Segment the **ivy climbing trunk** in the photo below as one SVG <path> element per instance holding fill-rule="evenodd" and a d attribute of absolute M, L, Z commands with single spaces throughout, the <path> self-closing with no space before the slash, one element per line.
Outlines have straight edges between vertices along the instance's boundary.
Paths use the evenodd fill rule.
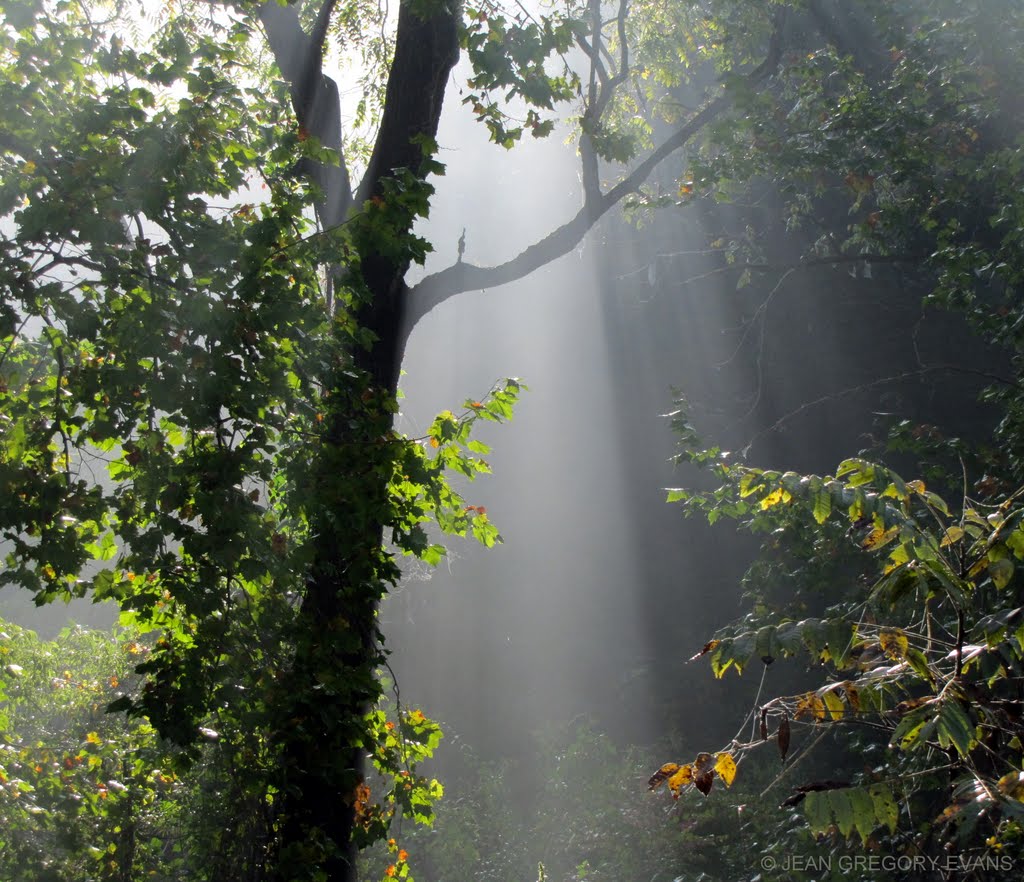
<path fill-rule="evenodd" d="M 377 606 L 400 572 L 384 545 L 389 524 L 389 484 L 394 468 L 393 420 L 404 343 L 402 325 L 411 232 L 418 211 L 410 204 L 391 204 L 395 181 L 427 198 L 431 155 L 449 74 L 458 57 L 457 7 L 438 2 L 400 5 L 394 57 L 378 139 L 353 207 L 368 206 L 353 224 L 372 210 L 378 213 L 372 234 L 356 235 L 359 277 L 345 279 L 356 327 L 363 333 L 362 342 L 341 344 L 332 377 L 327 378 L 328 428 L 311 477 L 313 553 L 277 739 L 282 750 L 280 848 L 274 860 L 276 879 L 323 878 L 340 882 L 355 880 L 356 827 L 363 797 L 364 767 L 368 745 L 364 717 L 381 692 L 375 674 L 384 657 L 377 619 Z M 282 70 L 292 81 L 294 104 L 300 125 L 327 144 L 337 143 L 337 107 L 322 97 L 338 95 L 319 72 L 323 33 L 306 39 L 305 51 L 314 53 L 315 77 L 308 64 L 280 56 L 286 47 L 293 52 L 296 20 L 268 6 L 262 18 Z M 352 204 L 347 177 L 310 167 L 310 179 L 322 190 L 317 212 L 325 229 L 342 220 L 336 208 Z M 286 28 L 293 34 L 291 44 L 281 36 Z"/>

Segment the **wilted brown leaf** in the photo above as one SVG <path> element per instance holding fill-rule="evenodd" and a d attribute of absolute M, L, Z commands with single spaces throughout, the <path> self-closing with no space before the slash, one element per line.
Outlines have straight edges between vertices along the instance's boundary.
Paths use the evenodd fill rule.
<path fill-rule="evenodd" d="M 783 711 L 783 716 L 779 723 L 776 735 L 780 754 L 781 761 L 784 762 L 789 751 L 791 732 L 789 719 L 787 714 Z"/>
<path fill-rule="evenodd" d="M 695 661 L 715 649 L 719 645 L 720 641 L 716 639 L 707 642 L 700 651 L 689 658 L 688 662 Z"/>
<path fill-rule="evenodd" d="M 694 784 L 699 791 L 705 796 L 709 794 L 713 785 L 713 770 L 708 770 L 695 776 L 694 780 Z"/>

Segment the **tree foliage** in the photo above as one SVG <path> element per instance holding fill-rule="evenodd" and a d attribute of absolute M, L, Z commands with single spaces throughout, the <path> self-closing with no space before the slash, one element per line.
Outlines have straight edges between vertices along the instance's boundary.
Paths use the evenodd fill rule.
<path fill-rule="evenodd" d="M 945 438 L 942 426 L 920 426 L 894 415 L 887 442 L 844 461 L 830 476 L 756 468 L 739 456 L 700 444 L 685 407 L 675 414 L 685 460 L 714 476 L 712 490 L 672 489 L 668 499 L 714 523 L 724 517 L 764 537 L 761 557 L 746 574 L 748 613 L 702 648 L 716 676 L 759 669 L 764 691 L 780 659 L 800 658 L 818 683 L 809 690 L 761 695 L 729 752 L 740 757 L 768 742 L 784 763 L 814 768 L 811 747 L 828 743 L 833 768 L 819 776 L 792 771 L 784 808 L 800 807 L 809 830 L 839 849 L 854 847 L 896 855 L 957 856 L 963 873 L 984 879 L 994 860 L 1019 860 L 1021 802 L 1019 577 L 1020 535 L 1019 322 L 1021 303 L 1015 281 L 1023 266 L 1018 216 L 1022 123 L 1017 87 L 1024 70 L 1015 42 L 996 35 L 1017 33 L 1024 21 L 1016 4 L 920 2 L 893 4 L 808 3 L 787 13 L 787 43 L 777 75 L 767 88 L 737 95 L 744 114 L 722 119 L 685 172 L 684 188 L 723 199 L 739 198 L 755 185 L 775 187 L 787 207 L 786 228 L 805 251 L 791 250 L 792 263 L 766 257 L 756 229 L 728 245 L 728 260 L 747 271 L 789 273 L 804 266 L 833 264 L 872 279 L 872 267 L 891 266 L 927 306 L 954 310 L 979 331 L 989 348 L 986 399 L 1000 405 L 995 437 Z M 739 6 L 726 3 L 709 34 L 703 57 L 726 77 L 736 57 L 728 22 Z M 956 371 L 956 353 L 943 365 L 918 362 L 915 377 Z M 901 478 L 893 464 L 928 469 L 928 480 Z M 864 340 L 872 340 L 871 316 L 865 316 Z"/>
<path fill-rule="evenodd" d="M 1020 339 L 1020 68 L 1011 38 L 1022 30 L 1020 10 L 1012 2 L 772 3 L 581 4 L 540 16 L 519 7 L 417 0 L 400 3 L 393 24 L 381 7 L 363 3 L 173 3 L 143 27 L 130 3 L 8 0 L 0 27 L 0 286 L 0 526 L 6 546 L 5 582 L 26 588 L 40 603 L 81 595 L 119 603 L 125 622 L 154 636 L 135 669 L 140 687 L 113 700 L 147 739 L 152 724 L 178 769 L 205 768 L 216 794 L 204 803 L 218 822 L 197 846 L 218 878 L 352 879 L 355 845 L 388 838 L 390 820 L 403 810 L 426 822 L 440 788 L 411 768 L 437 745 L 437 727 L 407 707 L 384 716 L 379 670 L 386 661 L 376 604 L 399 578 L 402 554 L 438 562 L 441 532 L 499 541 L 485 509 L 467 504 L 447 476 L 486 473 L 486 448 L 470 435 L 481 420 L 507 420 L 522 387 L 512 379 L 438 417 L 424 439 L 403 438 L 394 428 L 404 342 L 419 318 L 450 297 L 517 279 L 573 249 L 595 222 L 618 206 L 653 207 L 740 195 L 751 180 L 770 181 L 785 195 L 788 225 L 819 230 L 798 263 L 905 266 L 933 303 L 959 307 L 1015 359 Z M 930 489 L 860 459 L 828 479 L 755 471 L 727 460 L 716 465 L 723 489 L 687 504 L 759 526 L 774 518 L 812 543 L 811 561 L 843 541 L 829 526 L 845 517 L 891 557 L 868 595 L 790 622 L 756 610 L 754 624 L 708 648 L 719 671 L 800 650 L 846 674 L 855 648 L 877 648 L 893 670 L 860 689 L 851 677 L 764 706 L 784 756 L 793 724 L 832 725 L 853 717 L 853 694 L 930 773 L 934 748 L 951 752 L 949 767 L 986 788 L 986 819 L 1008 816 L 1018 792 L 1005 771 L 983 766 L 976 752 L 1020 749 L 984 744 L 986 729 L 1004 725 L 1010 677 L 986 668 L 997 656 L 1013 667 L 1019 643 L 1014 609 L 1020 426 L 1019 386 L 1011 380 L 990 392 L 1004 414 L 991 494 L 950 507 Z M 503 264 L 484 268 L 461 260 L 410 285 L 406 275 L 432 248 L 417 230 L 434 197 L 438 125 L 448 77 L 462 51 L 473 68 L 465 103 L 501 146 L 550 133 L 563 112 L 578 132 L 582 197 L 578 214 Z M 856 796 L 839 787 L 808 791 L 816 825 L 865 832 L 868 805 L 878 826 L 892 831 L 891 812 L 866 785 Z M 357 132 L 343 129 L 338 87 L 326 67 L 335 41 L 365 66 Z M 673 769 L 670 785 L 731 783 L 740 745 Z M 756 233 L 721 244 L 728 260 L 750 271 L 767 269 Z M 383 792 L 368 793 L 367 755 L 381 777 Z M 886 689 L 901 702 L 925 700 L 898 713 L 879 697 Z M 393 874 L 410 874 L 397 841 Z"/>

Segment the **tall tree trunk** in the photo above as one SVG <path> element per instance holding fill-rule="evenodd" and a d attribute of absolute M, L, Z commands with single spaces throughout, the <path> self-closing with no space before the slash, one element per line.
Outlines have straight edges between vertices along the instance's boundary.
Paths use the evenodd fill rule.
<path fill-rule="evenodd" d="M 277 736 L 283 759 L 279 807 L 282 824 L 275 878 L 284 881 L 324 874 L 332 882 L 352 882 L 355 878 L 354 826 L 357 819 L 357 789 L 363 780 L 367 749 L 364 716 L 380 694 L 374 671 L 382 659 L 377 622 L 377 604 L 400 573 L 382 544 L 389 511 L 389 482 L 394 445 L 389 442 L 402 355 L 402 313 L 408 289 L 404 281 L 409 260 L 390 257 L 370 239 L 360 243 L 361 292 L 355 318 L 359 327 L 373 333 L 373 344 L 351 352 L 351 362 L 338 364 L 328 387 L 328 429 L 309 492 L 316 494 L 314 555 L 303 600 L 288 693 Z M 406 2 L 400 8 L 395 52 L 379 135 L 354 208 L 386 196 L 386 180 L 406 169 L 421 181 L 427 172 L 422 138 L 435 139 L 448 75 L 458 56 L 456 8 L 441 2 L 415 13 Z M 314 171 L 314 180 L 348 188 L 347 175 L 330 178 Z M 325 191 L 323 204 L 333 207 L 347 197 Z M 414 217 L 393 234 L 408 237 Z"/>

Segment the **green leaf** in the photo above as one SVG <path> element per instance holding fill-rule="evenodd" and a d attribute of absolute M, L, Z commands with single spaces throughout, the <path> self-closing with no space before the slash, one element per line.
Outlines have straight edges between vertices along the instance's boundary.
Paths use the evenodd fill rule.
<path fill-rule="evenodd" d="M 876 816 L 875 804 L 867 788 L 861 787 L 848 788 L 848 794 L 853 813 L 854 824 L 863 844 L 867 843 L 869 836 L 878 824 Z"/>
<path fill-rule="evenodd" d="M 832 501 L 831 494 L 826 488 L 822 488 L 815 491 L 813 495 L 813 517 L 818 524 L 824 524 L 831 513 L 832 507 Z"/>
<path fill-rule="evenodd" d="M 828 799 L 836 825 L 841 835 L 846 839 L 850 836 L 855 826 L 856 818 L 855 810 L 847 787 L 828 791 Z"/>
<path fill-rule="evenodd" d="M 936 732 L 940 746 L 944 748 L 954 747 L 961 756 L 967 756 L 976 744 L 975 733 L 975 728 L 962 704 L 956 698 L 947 698 L 941 703 L 937 719 Z"/>
<path fill-rule="evenodd" d="M 875 816 L 880 824 L 888 828 L 891 833 L 896 833 L 899 817 L 899 809 L 891 788 L 882 784 L 873 784 L 867 789 L 873 804 Z"/>
<path fill-rule="evenodd" d="M 803 804 L 804 814 L 812 833 L 817 836 L 825 835 L 832 823 L 832 809 L 828 791 L 813 791 L 806 794 Z"/>

